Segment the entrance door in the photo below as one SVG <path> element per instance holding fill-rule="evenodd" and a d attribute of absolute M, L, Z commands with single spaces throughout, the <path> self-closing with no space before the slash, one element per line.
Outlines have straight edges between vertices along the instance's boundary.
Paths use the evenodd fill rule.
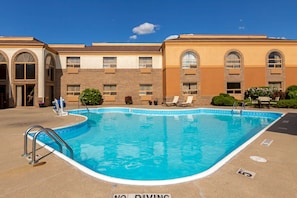
<path fill-rule="evenodd" d="M 16 106 L 33 106 L 34 104 L 34 89 L 35 85 L 33 84 L 28 84 L 26 85 L 17 85 L 16 88 Z"/>

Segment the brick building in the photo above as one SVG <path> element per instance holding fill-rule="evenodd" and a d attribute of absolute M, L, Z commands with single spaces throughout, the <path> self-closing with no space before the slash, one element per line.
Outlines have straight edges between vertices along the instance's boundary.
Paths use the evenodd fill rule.
<path fill-rule="evenodd" d="M 134 104 L 147 104 L 147 101 L 157 98 L 159 101 L 172 100 L 174 95 L 179 95 L 181 100 L 188 95 L 193 95 L 195 104 L 209 104 L 212 97 L 221 93 L 228 93 L 239 99 L 243 99 L 244 91 L 250 87 L 261 86 L 272 86 L 282 90 L 291 85 L 297 84 L 297 40 L 272 38 L 262 35 L 197 35 L 187 34 L 159 43 L 94 43 L 89 46 L 82 44 L 47 44 L 32 37 L 0 37 L 0 108 L 37 106 L 40 101 L 50 106 L 52 100 L 61 96 L 69 103 L 78 103 L 80 92 L 87 88 L 98 88 L 103 95 L 105 104 L 125 104 L 124 96 L 132 96 Z"/>

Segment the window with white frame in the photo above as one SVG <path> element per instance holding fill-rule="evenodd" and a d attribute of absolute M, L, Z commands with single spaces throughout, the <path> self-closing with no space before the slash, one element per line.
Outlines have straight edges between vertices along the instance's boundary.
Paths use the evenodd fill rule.
<path fill-rule="evenodd" d="M 183 83 L 183 89 L 182 87 L 183 95 L 196 95 L 197 93 L 197 89 L 198 91 L 197 87 L 197 83 L 191 82 L 187 83 Z"/>
<path fill-rule="evenodd" d="M 241 66 L 241 60 L 240 55 L 236 52 L 231 52 L 227 55 L 226 60 L 226 68 L 230 69 L 237 68 L 239 69 Z"/>
<path fill-rule="evenodd" d="M 117 58 L 115 57 L 103 57 L 103 68 L 116 68 L 117 66 Z"/>
<path fill-rule="evenodd" d="M 230 94 L 241 94 L 241 83 L 239 82 L 227 82 L 227 93 Z"/>
<path fill-rule="evenodd" d="M 66 64 L 67 68 L 80 68 L 80 57 L 67 57 L 66 60 Z"/>
<path fill-rule="evenodd" d="M 195 53 L 191 52 L 187 52 L 183 55 L 182 60 L 182 69 L 190 69 L 197 68 L 197 57 Z"/>
<path fill-rule="evenodd" d="M 80 95 L 80 85 L 67 85 L 67 95 L 71 95 L 70 96 L 72 95 L 75 96 Z"/>
<path fill-rule="evenodd" d="M 281 68 L 282 66 L 282 58 L 280 54 L 281 53 L 275 52 L 273 52 L 269 54 L 268 59 L 268 68 Z"/>
<path fill-rule="evenodd" d="M 140 84 L 140 88 L 139 93 L 140 96 L 151 95 L 153 95 L 152 84 Z"/>
<path fill-rule="evenodd" d="M 107 84 L 103 85 L 103 95 L 117 95 L 117 88 L 116 84 Z"/>
<path fill-rule="evenodd" d="M 139 57 L 139 68 L 152 68 L 152 57 Z"/>

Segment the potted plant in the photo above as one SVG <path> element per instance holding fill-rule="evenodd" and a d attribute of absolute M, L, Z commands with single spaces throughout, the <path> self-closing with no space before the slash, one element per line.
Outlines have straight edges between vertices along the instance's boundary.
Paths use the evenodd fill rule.
<path fill-rule="evenodd" d="M 40 108 L 45 107 L 46 107 L 45 103 L 43 102 L 39 102 L 39 106 Z"/>
<path fill-rule="evenodd" d="M 125 103 L 128 104 L 133 104 L 132 96 L 126 96 L 125 99 Z"/>

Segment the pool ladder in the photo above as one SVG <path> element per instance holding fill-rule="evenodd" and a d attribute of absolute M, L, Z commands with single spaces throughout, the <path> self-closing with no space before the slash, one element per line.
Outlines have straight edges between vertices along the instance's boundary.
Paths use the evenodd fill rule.
<path fill-rule="evenodd" d="M 240 114 L 241 115 L 244 108 L 245 110 L 245 104 L 243 101 L 241 104 L 241 109 L 239 110 L 237 110 L 238 103 L 236 102 L 234 102 L 233 105 L 231 113 L 234 114 Z"/>
<path fill-rule="evenodd" d="M 24 135 L 24 152 L 22 155 L 22 156 L 30 158 L 30 154 L 31 156 L 31 161 L 28 163 L 33 165 L 37 163 L 42 158 L 36 159 L 36 141 L 39 134 L 44 133 L 54 141 L 59 147 L 60 152 L 63 152 L 63 145 L 67 148 L 70 154 L 70 157 L 73 158 L 73 151 L 71 147 L 53 130 L 49 128 L 45 128 L 39 125 L 36 125 L 29 127 L 26 131 Z M 28 136 L 31 134 L 35 134 L 33 135 L 32 146 L 32 152 L 30 153 L 28 153 Z"/>
<path fill-rule="evenodd" d="M 79 110 L 79 104 L 80 102 L 79 101 L 81 101 L 82 104 L 86 107 L 88 113 L 89 113 L 89 109 L 84 100 L 83 98 L 82 100 L 81 96 L 79 99 L 81 99 L 78 101 L 78 108 Z"/>

